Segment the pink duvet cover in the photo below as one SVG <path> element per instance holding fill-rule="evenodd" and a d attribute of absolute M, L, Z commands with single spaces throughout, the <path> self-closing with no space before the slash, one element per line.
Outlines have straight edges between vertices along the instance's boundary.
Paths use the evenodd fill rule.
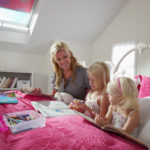
<path fill-rule="evenodd" d="M 16 134 L 12 134 L 9 130 L 4 132 L 0 132 L 0 150 L 146 150 L 146 148 L 120 136 L 101 130 L 80 116 L 76 115 L 70 116 L 64 116 L 47 118 L 46 126 L 41 128 L 37 128 L 32 130 L 30 130 Z M 28 96 L 19 92 L 15 92 L 20 96 L 18 104 L 0 104 L 0 117 L 5 113 L 15 112 L 19 111 L 28 110 L 33 110 L 33 107 L 31 105 L 31 100 L 45 100 L 45 98 L 41 97 L 32 96 Z"/>

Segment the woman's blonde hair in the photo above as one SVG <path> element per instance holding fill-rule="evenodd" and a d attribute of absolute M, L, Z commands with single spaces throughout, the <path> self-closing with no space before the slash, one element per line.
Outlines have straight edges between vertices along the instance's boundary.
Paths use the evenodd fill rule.
<path fill-rule="evenodd" d="M 95 62 L 95 63 L 91 65 L 88 69 L 88 74 L 91 74 L 93 76 L 97 83 L 97 85 L 101 87 L 102 85 L 103 89 L 101 90 L 105 91 L 107 87 L 107 85 L 110 80 L 110 74 L 108 66 L 103 62 Z"/>
<path fill-rule="evenodd" d="M 73 82 L 75 81 L 76 75 L 75 70 L 77 66 L 83 67 L 82 66 L 82 65 L 78 63 L 76 58 L 73 55 L 72 51 L 70 50 L 69 49 L 68 45 L 66 43 L 62 42 L 57 42 L 53 44 L 50 50 L 51 60 L 53 64 L 53 68 L 56 74 L 56 81 L 55 83 L 57 88 L 59 86 L 63 77 L 63 69 L 59 67 L 59 66 L 56 62 L 56 56 L 57 52 L 62 51 L 60 50 L 64 50 L 70 57 L 71 63 L 70 68 L 72 75 L 73 80 L 71 81 Z"/>
<path fill-rule="evenodd" d="M 139 105 L 138 104 L 138 98 L 137 100 L 138 95 L 138 91 L 136 86 L 133 80 L 127 77 L 119 77 L 121 78 L 117 78 L 113 80 L 108 84 L 107 91 L 110 95 L 117 97 L 123 100 L 118 104 L 121 108 L 126 109 L 138 109 Z"/>

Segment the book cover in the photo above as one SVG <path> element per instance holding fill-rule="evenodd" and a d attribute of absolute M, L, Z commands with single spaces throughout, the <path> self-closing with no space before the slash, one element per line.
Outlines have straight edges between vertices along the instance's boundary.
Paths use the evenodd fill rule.
<path fill-rule="evenodd" d="M 15 77 L 12 84 L 10 88 L 14 88 L 17 82 L 18 78 L 19 77 Z"/>
<path fill-rule="evenodd" d="M 76 115 L 76 113 L 72 110 L 64 103 L 61 101 L 49 101 L 49 103 L 47 103 L 47 106 L 43 104 L 41 100 L 41 102 L 37 101 L 39 102 L 32 101 L 31 103 L 35 109 L 37 111 L 41 112 L 44 116 L 49 117 L 59 116 L 68 115 Z"/>
<path fill-rule="evenodd" d="M 3 88 L 8 88 L 11 83 L 11 78 L 8 77 L 4 85 L 3 84 Z"/>
<path fill-rule="evenodd" d="M 5 83 L 7 79 L 6 77 L 3 77 L 1 83 L 0 84 L 0 88 L 2 88 Z"/>
<path fill-rule="evenodd" d="M 0 83 L 1 83 L 3 78 L 1 76 L 0 79 Z"/>
<path fill-rule="evenodd" d="M 15 97 L 16 97 L 16 94 L 13 92 L 0 92 L 0 96 Z"/>
<path fill-rule="evenodd" d="M 5 86 L 9 81 L 9 77 L 8 77 L 2 87 L 3 88 L 5 88 Z"/>
<path fill-rule="evenodd" d="M 126 138 L 133 141 L 134 142 L 135 142 L 147 148 L 149 148 L 147 146 L 136 138 L 132 136 L 129 134 L 128 134 L 122 130 L 120 130 L 120 129 L 115 127 L 111 125 L 107 125 L 101 126 L 95 123 L 94 119 L 84 114 L 77 111 L 75 111 L 76 113 L 77 114 L 81 116 L 92 123 L 98 127 L 103 130 L 117 134 L 124 137 L 125 138 Z"/>
<path fill-rule="evenodd" d="M 0 104 L 11 103 L 18 103 L 18 101 L 16 97 L 9 97 L 4 95 L 0 95 Z"/>
<path fill-rule="evenodd" d="M 15 77 L 11 78 L 11 81 L 8 88 L 11 88 L 13 82 L 15 78 L 13 78 Z"/>

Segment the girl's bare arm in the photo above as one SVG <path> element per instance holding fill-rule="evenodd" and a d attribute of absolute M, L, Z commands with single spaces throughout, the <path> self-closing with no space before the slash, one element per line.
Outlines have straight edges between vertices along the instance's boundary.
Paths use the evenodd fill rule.
<path fill-rule="evenodd" d="M 108 110 L 109 104 L 109 100 L 107 94 L 105 94 L 100 98 L 102 99 L 99 99 L 100 110 L 100 114 L 104 116 L 105 116 Z"/>
<path fill-rule="evenodd" d="M 123 128 L 123 132 L 124 131 L 130 134 L 138 125 L 139 123 L 139 111 L 136 111 L 134 112 L 129 116 L 127 121 Z"/>

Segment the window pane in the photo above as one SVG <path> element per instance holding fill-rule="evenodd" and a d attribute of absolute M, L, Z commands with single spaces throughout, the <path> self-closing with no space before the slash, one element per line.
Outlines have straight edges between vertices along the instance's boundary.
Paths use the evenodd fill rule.
<path fill-rule="evenodd" d="M 12 10 L 3 8 L 0 8 L 0 20 L 2 20 L 4 22 L 14 23 L 21 24 L 27 26 L 28 26 L 30 19 L 30 13 L 26 13 Z"/>
<path fill-rule="evenodd" d="M 11 29 L 15 30 L 16 29 L 24 31 L 28 31 L 35 6 L 35 5 L 37 2 L 37 0 L 0 0 L 0 25 L 3 27 L 0 29 Z"/>

